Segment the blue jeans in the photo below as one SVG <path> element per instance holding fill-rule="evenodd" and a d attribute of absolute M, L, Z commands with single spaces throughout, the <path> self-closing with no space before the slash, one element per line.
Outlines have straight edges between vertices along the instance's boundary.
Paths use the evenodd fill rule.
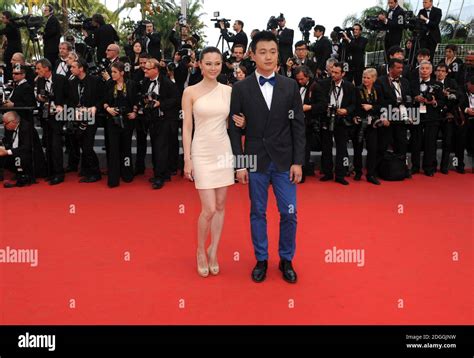
<path fill-rule="evenodd" d="M 250 216 L 252 240 L 257 261 L 268 260 L 268 245 L 266 213 L 268 198 L 268 189 L 270 182 L 277 200 L 277 204 L 280 215 L 280 224 L 279 255 L 281 259 L 292 261 L 295 251 L 295 243 L 297 222 L 296 209 L 296 185 L 290 182 L 289 171 L 280 173 L 272 161 L 265 173 L 249 172 L 249 188 L 251 204 L 251 211 Z"/>

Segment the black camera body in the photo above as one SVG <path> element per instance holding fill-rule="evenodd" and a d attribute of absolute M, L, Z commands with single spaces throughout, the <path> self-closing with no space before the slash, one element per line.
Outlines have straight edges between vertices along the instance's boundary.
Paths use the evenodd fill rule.
<path fill-rule="evenodd" d="M 420 91 L 420 95 L 428 101 L 432 101 L 434 98 L 434 93 L 442 88 L 439 85 L 435 84 L 432 85 L 427 85 L 427 89 L 421 92 Z"/>
<path fill-rule="evenodd" d="M 112 117 L 113 124 L 118 126 L 123 129 L 125 126 L 125 119 L 124 119 L 127 114 L 127 110 L 126 107 L 116 107 L 115 110 L 118 114 Z"/>
<path fill-rule="evenodd" d="M 215 18 L 210 20 L 215 22 L 214 27 L 218 29 L 220 29 L 220 22 L 224 22 L 224 25 L 226 29 L 230 28 L 230 23 L 231 19 L 222 18 L 218 19 L 219 18 Z"/>
<path fill-rule="evenodd" d="M 373 31 L 379 31 L 384 30 L 384 24 L 383 22 L 379 20 L 378 16 L 369 16 L 365 19 L 364 23 L 365 27 L 370 30 Z"/>
<path fill-rule="evenodd" d="M 278 18 L 274 16 L 271 16 L 267 23 L 267 30 L 274 30 L 278 28 Z"/>
<path fill-rule="evenodd" d="M 70 15 L 68 23 L 69 28 L 74 29 L 79 31 L 84 30 L 88 32 L 93 32 L 97 29 L 94 25 L 91 17 L 87 17 L 82 13 L 78 13 L 73 9 L 70 13 Z"/>
<path fill-rule="evenodd" d="M 327 109 L 327 122 L 325 126 L 323 126 L 323 128 L 328 130 L 331 132 L 333 132 L 335 127 L 336 117 L 337 119 L 337 106 L 335 105 L 329 105 Z"/>
<path fill-rule="evenodd" d="M 412 12 L 414 11 L 406 11 L 404 17 L 404 25 L 405 29 L 409 30 L 415 33 L 419 33 L 423 31 L 425 27 L 425 22 L 418 17 Z"/>
<path fill-rule="evenodd" d="M 344 37 L 344 33 L 346 33 L 350 40 L 354 39 L 353 33 L 353 29 L 351 27 L 343 29 L 341 27 L 337 26 L 338 27 L 334 27 L 333 31 L 337 33 L 338 35 L 339 40 L 343 39 Z"/>
<path fill-rule="evenodd" d="M 154 101 L 158 101 L 160 100 L 160 96 L 154 92 L 151 92 L 144 94 L 143 98 L 144 108 L 147 109 L 153 109 L 154 107 Z"/>
<path fill-rule="evenodd" d="M 109 60 L 108 60 L 105 58 L 103 58 L 100 63 L 94 66 L 91 66 L 89 69 L 89 73 L 90 75 L 99 76 L 109 68 L 110 64 Z"/>

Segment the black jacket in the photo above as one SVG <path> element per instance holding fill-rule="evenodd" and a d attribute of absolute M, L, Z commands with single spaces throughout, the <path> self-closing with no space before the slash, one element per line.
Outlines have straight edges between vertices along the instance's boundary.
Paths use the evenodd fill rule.
<path fill-rule="evenodd" d="M 162 57 L 161 52 L 161 35 L 157 32 L 152 32 L 151 34 L 147 34 L 147 35 L 143 40 L 142 47 L 149 55 L 158 60 L 161 60 Z"/>
<path fill-rule="evenodd" d="M 99 78 L 95 76 L 87 75 L 82 81 L 84 85 L 84 91 L 82 99 L 82 103 L 79 103 L 79 83 L 82 82 L 77 77 L 69 81 L 69 88 L 68 105 L 75 108 L 80 105 L 88 108 L 94 106 L 98 108 L 98 109 L 102 107 L 103 102 L 104 90 L 104 82 Z"/>
<path fill-rule="evenodd" d="M 390 80 L 388 75 L 384 75 L 379 78 L 375 84 L 380 91 L 382 99 L 382 107 L 387 108 L 390 106 L 394 107 L 398 107 L 399 105 L 397 102 L 397 94 L 395 88 L 392 84 Z M 412 96 L 410 86 L 410 82 L 404 78 L 400 78 L 400 82 L 402 102 L 401 103 L 408 107 L 411 106 Z"/>
<path fill-rule="evenodd" d="M 448 65 L 449 69 L 448 76 L 448 78 L 455 80 L 460 87 L 464 87 L 464 82 L 465 72 L 464 63 L 460 58 L 456 58 L 455 60 Z M 440 60 L 439 64 L 446 64 L 444 57 L 442 60 Z"/>
<path fill-rule="evenodd" d="M 420 119 L 422 123 L 429 122 L 437 121 L 441 119 L 441 111 L 444 107 L 445 102 L 444 97 L 442 90 L 442 84 L 430 79 L 427 84 L 427 88 L 433 88 L 431 94 L 436 100 L 437 104 L 436 108 L 433 104 L 426 104 L 426 114 L 420 114 Z M 420 108 L 420 102 L 415 101 L 415 97 L 419 96 L 421 94 L 420 89 L 420 79 L 416 80 L 413 80 L 410 84 L 412 94 L 413 98 L 413 108 Z M 436 83 L 437 87 L 433 87 Z"/>
<path fill-rule="evenodd" d="M 113 26 L 109 24 L 104 24 L 87 37 L 85 39 L 86 44 L 92 47 L 97 47 L 97 59 L 99 62 L 106 57 L 106 50 L 109 45 L 114 43 L 119 40 L 117 33 Z"/>
<path fill-rule="evenodd" d="M 126 97 L 123 104 L 125 108 L 125 113 L 130 113 L 133 111 L 133 107 L 138 104 L 137 90 L 136 85 L 133 81 L 129 80 L 125 80 L 126 90 Z M 117 107 L 119 102 L 118 103 L 118 98 L 114 97 L 114 93 L 115 81 L 112 80 L 105 83 L 105 91 L 103 103 L 108 105 L 112 107 Z"/>
<path fill-rule="evenodd" d="M 315 56 L 317 68 L 323 72 L 326 68 L 326 61 L 330 58 L 332 51 L 332 45 L 330 40 L 324 35 L 322 38 L 311 45 L 311 51 L 313 51 Z"/>
<path fill-rule="evenodd" d="M 269 110 L 263 96 L 255 73 L 234 84 L 232 90 L 230 117 L 234 114 L 243 113 L 246 118 L 245 152 L 241 145 L 242 130 L 236 126 L 232 120 L 229 121 L 229 134 L 234 155 L 255 155 L 258 163 L 257 172 L 265 172 L 272 161 L 280 172 L 288 171 L 293 164 L 303 165 L 305 158 L 305 124 L 301 98 L 297 83 L 292 80 L 277 74 L 272 99 L 271 109 Z"/>
<path fill-rule="evenodd" d="M 178 90 L 176 84 L 171 81 L 168 77 L 161 75 L 158 77 L 160 98 L 159 99 L 160 105 L 159 109 L 163 112 L 163 119 L 177 120 L 179 116 L 179 95 Z M 144 78 L 141 93 L 147 93 L 150 86 L 150 78 Z M 155 111 L 152 115 L 156 116 Z"/>
<path fill-rule="evenodd" d="M 357 69 L 361 70 L 364 68 L 365 60 L 365 49 L 368 43 L 368 39 L 364 37 L 360 36 L 358 38 L 354 38 L 347 46 L 349 54 L 351 57 L 350 65 L 352 70 Z"/>
<path fill-rule="evenodd" d="M 5 35 L 7 39 L 7 46 L 5 49 L 4 57 L 10 56 L 17 52 L 22 52 L 21 35 L 19 29 L 16 25 L 12 23 L 8 23 L 4 28 L 0 30 L 0 36 Z"/>
<path fill-rule="evenodd" d="M 429 18 L 428 24 L 423 24 L 423 30 L 421 33 L 421 37 L 429 37 L 437 43 L 441 43 L 440 23 L 442 16 L 442 10 L 433 6 L 431 9 L 429 17 L 427 16 L 427 12 L 425 9 L 421 9 L 418 14 L 418 18 L 421 14 L 422 15 Z"/>
<path fill-rule="evenodd" d="M 57 18 L 52 14 L 48 19 L 45 26 L 43 35 L 44 51 L 45 54 L 55 54 L 59 53 L 59 46 L 61 35 L 61 27 L 59 22 Z"/>
<path fill-rule="evenodd" d="M 222 29 L 221 32 L 222 35 L 225 40 L 234 43 L 232 47 L 237 44 L 242 44 L 244 47 L 244 52 L 247 50 L 248 38 L 245 32 L 241 31 L 238 33 L 234 35 L 229 35 L 227 29 Z"/>
<path fill-rule="evenodd" d="M 292 57 L 293 53 L 293 48 L 294 30 L 287 28 L 286 28 L 278 34 L 278 39 L 280 59 L 280 60 L 282 64 L 286 64 L 286 62 L 288 58 Z"/>
<path fill-rule="evenodd" d="M 398 5 L 393 11 L 389 9 L 389 13 L 387 17 L 388 20 L 386 25 L 385 23 L 382 28 L 386 31 L 385 40 L 386 51 L 392 46 L 396 45 L 399 46 L 401 41 L 404 28 L 404 20 L 405 10 Z M 391 11 L 391 20 L 389 17 Z"/>
<path fill-rule="evenodd" d="M 52 73 L 52 88 L 54 97 L 53 98 L 55 104 L 62 106 L 67 103 L 67 91 L 68 87 L 67 80 L 65 76 L 59 75 Z M 37 94 L 39 94 L 41 90 L 44 90 L 46 83 L 44 78 L 38 78 L 37 83 Z"/>
<path fill-rule="evenodd" d="M 322 80 L 314 87 L 314 91 L 312 96 L 313 100 L 313 105 L 312 110 L 314 115 L 322 118 L 326 117 L 328 107 L 330 103 L 330 99 L 333 82 L 331 78 L 327 78 Z M 351 121 L 356 109 L 356 89 L 353 84 L 343 79 L 342 86 L 342 95 L 343 95 L 340 108 L 348 110 L 348 113 L 345 119 Z"/>

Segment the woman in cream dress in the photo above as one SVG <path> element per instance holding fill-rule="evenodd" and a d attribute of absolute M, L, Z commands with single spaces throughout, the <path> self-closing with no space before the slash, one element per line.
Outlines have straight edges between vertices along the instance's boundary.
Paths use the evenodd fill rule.
<path fill-rule="evenodd" d="M 230 109 L 231 87 L 218 83 L 217 78 L 221 71 L 223 62 L 222 55 L 216 47 L 207 47 L 201 52 L 200 65 L 203 79 L 200 83 L 186 88 L 183 94 L 182 105 L 184 117 L 183 125 L 184 169 L 184 176 L 194 182 L 199 194 L 202 208 L 198 223 L 197 265 L 199 274 L 206 278 L 210 273 L 216 276 L 219 272 L 219 267 L 217 259 L 217 252 L 224 220 L 227 187 L 234 184 L 234 177 L 233 156 L 230 142 L 227 132 L 227 122 Z M 239 127 L 244 125 L 244 117 L 235 116 L 234 120 Z M 211 236 L 211 242 L 206 251 L 206 242 L 210 230 Z M 193 124 L 194 118 L 194 136 L 192 136 Z"/>

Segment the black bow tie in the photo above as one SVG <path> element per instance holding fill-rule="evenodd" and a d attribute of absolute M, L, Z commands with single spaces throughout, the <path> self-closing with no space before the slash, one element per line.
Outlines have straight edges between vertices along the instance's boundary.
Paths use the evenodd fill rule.
<path fill-rule="evenodd" d="M 400 79 L 398 78 L 396 79 L 391 79 L 391 81 L 396 83 L 400 83 Z"/>

